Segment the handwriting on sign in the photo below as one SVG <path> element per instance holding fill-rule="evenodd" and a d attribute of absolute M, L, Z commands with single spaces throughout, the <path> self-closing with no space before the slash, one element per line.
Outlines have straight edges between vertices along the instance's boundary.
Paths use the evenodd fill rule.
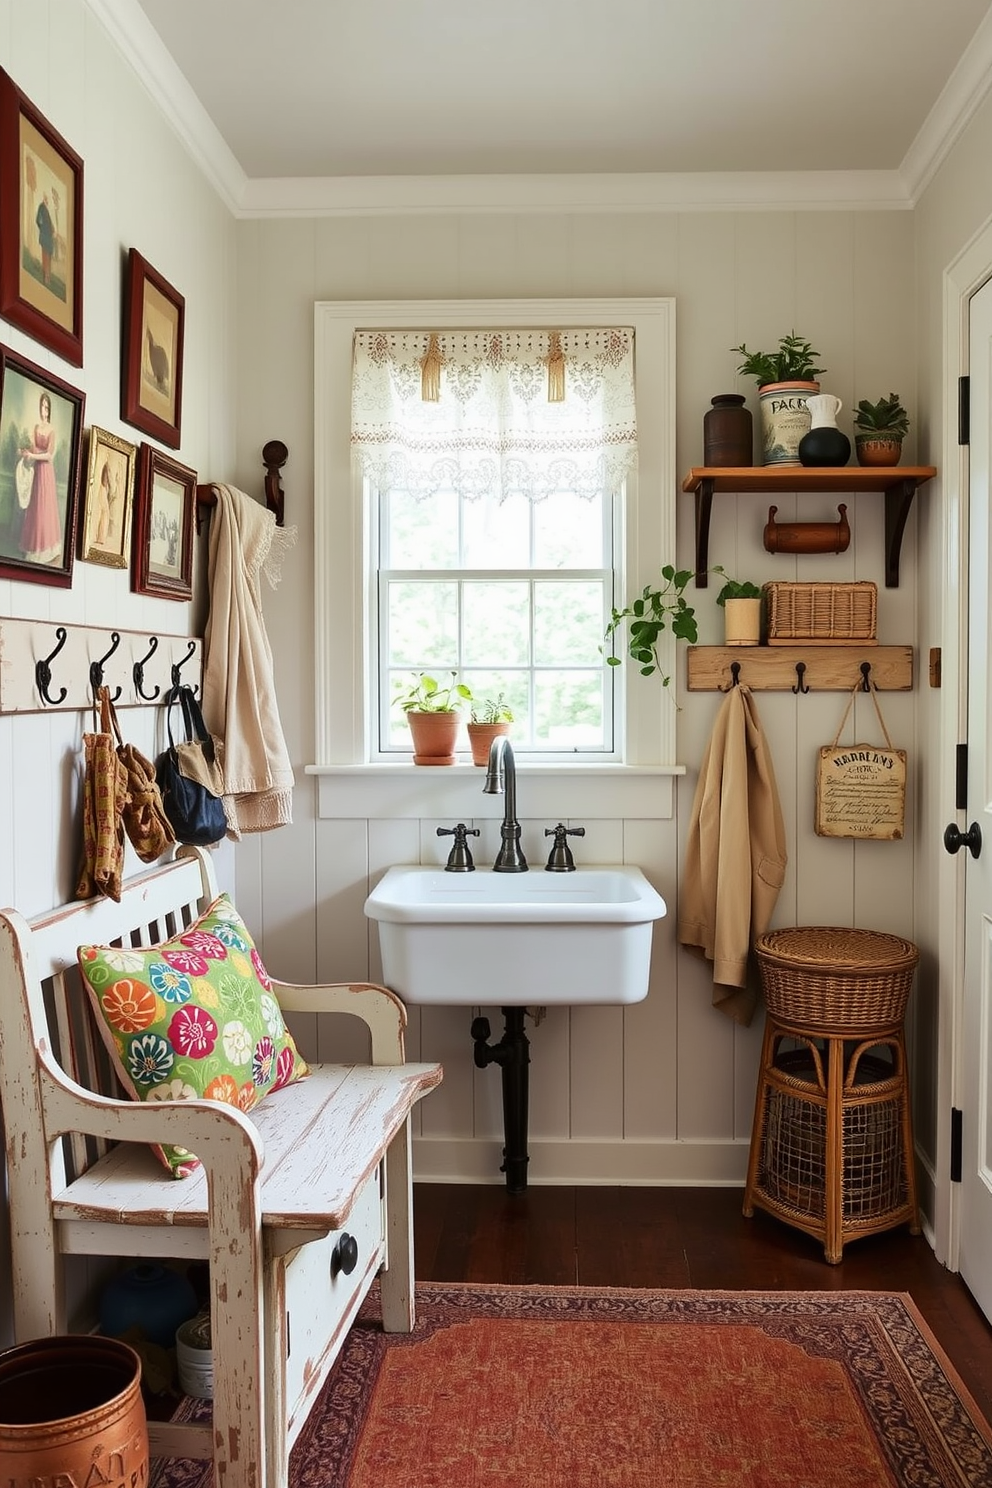
<path fill-rule="evenodd" d="M 906 751 L 856 745 L 838 750 L 835 745 L 820 748 L 817 775 L 815 830 L 821 836 L 882 840 L 900 840 L 904 831 L 906 776 Z"/>

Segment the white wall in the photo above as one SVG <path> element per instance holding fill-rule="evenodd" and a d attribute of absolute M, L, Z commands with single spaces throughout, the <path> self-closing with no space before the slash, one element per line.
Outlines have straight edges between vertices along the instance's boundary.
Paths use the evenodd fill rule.
<path fill-rule="evenodd" d="M 0 342 L 86 393 L 85 426 L 98 425 L 137 444 L 144 437 L 119 418 L 122 278 L 129 247 L 136 246 L 186 299 L 185 383 L 180 460 L 205 479 L 224 479 L 232 464 L 234 445 L 235 230 L 233 222 L 82 0 L 0 0 L 0 64 L 84 161 L 84 362 L 75 369 L 5 322 L 0 324 Z M 0 716 L 0 900 L 30 915 L 73 897 L 81 839 L 78 799 L 80 737 L 90 718 L 79 711 Z M 0 579 L 0 615 L 71 623 L 175 634 L 194 633 L 193 605 L 132 595 L 128 573 L 76 560 L 71 590 Z M 151 706 L 121 712 L 125 736 L 150 755 L 164 747 L 161 709 Z M 0 1285 L 0 1338 L 7 1334 L 7 1287 Z M 141 866 L 129 851 L 129 873 Z M 0 1275 L 8 1269 L 0 1253 Z"/>
<path fill-rule="evenodd" d="M 734 345 L 767 346 L 793 328 L 812 340 L 828 370 L 822 385 L 851 406 L 896 388 L 916 416 L 915 332 L 905 308 L 914 295 L 914 227 L 910 213 L 378 217 L 239 224 L 240 363 L 238 469 L 251 480 L 267 438 L 286 440 L 287 521 L 298 523 L 301 537 L 278 593 L 266 596 L 266 616 L 279 667 L 280 702 L 298 777 L 294 827 L 238 849 L 239 902 L 263 931 L 266 958 L 289 978 L 378 975 L 376 940 L 360 911 L 369 886 L 389 862 L 436 858 L 435 825 L 451 812 L 420 820 L 318 815 L 313 780 L 302 772 L 314 757 L 312 700 L 312 306 L 320 299 L 668 295 L 676 299 L 678 476 L 701 461 L 702 419 L 712 394 L 736 387 Z M 588 827 L 579 858 L 639 862 L 669 902 L 669 917 L 660 924 L 651 995 L 636 1008 L 554 1010 L 531 1036 L 531 1175 L 533 1181 L 741 1181 L 750 1131 L 760 1027 L 737 1029 L 712 1009 L 704 967 L 675 947 L 678 879 L 698 765 L 720 701 L 708 694 L 682 697 L 678 754 L 687 767 L 672 820 L 606 816 L 594 793 L 576 787 L 564 813 Z M 847 699 L 840 695 L 761 694 L 758 709 L 771 741 L 788 828 L 790 864 L 776 922 L 855 924 L 914 936 L 916 801 L 910 803 L 904 843 L 829 842 L 812 834 L 813 770 L 817 747 L 833 739 Z M 881 498 L 862 495 L 850 504 L 853 539 L 846 555 L 797 559 L 763 552 L 767 498 L 716 497 L 709 561 L 754 580 L 875 578 L 879 584 L 879 640 L 916 643 L 917 572 L 914 516 L 903 547 L 900 588 L 884 589 Z M 468 1010 L 426 1010 L 411 1017 L 413 1055 L 444 1060 L 446 1083 L 423 1105 L 416 1159 L 419 1176 L 499 1179 L 500 1114 L 499 1072 L 473 1069 Z M 914 750 L 917 692 L 885 695 L 882 704 L 893 741 Z M 544 850 L 542 807 L 525 777 L 517 791 L 528 856 L 540 864 Z M 779 519 L 837 519 L 836 500 L 809 496 L 779 502 Z M 693 498 L 683 494 L 678 509 L 678 563 L 693 567 Z M 697 596 L 702 641 L 722 638 L 712 587 Z M 879 738 L 873 713 L 858 705 L 858 738 Z M 754 384 L 740 383 L 754 408 Z"/>

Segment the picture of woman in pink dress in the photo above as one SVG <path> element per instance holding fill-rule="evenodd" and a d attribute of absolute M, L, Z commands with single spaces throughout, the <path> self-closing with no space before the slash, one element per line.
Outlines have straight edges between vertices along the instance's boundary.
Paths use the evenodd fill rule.
<path fill-rule="evenodd" d="M 54 460 L 56 447 L 56 436 L 51 420 L 51 400 L 48 392 L 42 392 L 39 402 L 39 417 L 33 431 L 31 445 L 20 450 L 21 459 L 34 468 L 30 497 L 24 516 L 19 545 L 25 560 L 39 564 L 48 564 L 62 560 L 63 534 L 58 505 Z"/>

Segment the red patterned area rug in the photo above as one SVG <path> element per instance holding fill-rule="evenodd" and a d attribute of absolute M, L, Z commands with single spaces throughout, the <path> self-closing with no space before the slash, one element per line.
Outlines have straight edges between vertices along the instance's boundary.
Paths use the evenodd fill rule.
<path fill-rule="evenodd" d="M 369 1298 L 291 1455 L 290 1488 L 725 1488 L 992 1488 L 992 1433 L 907 1294 L 855 1292 L 700 1292 L 419 1284 L 417 1327 L 410 1337 L 382 1334 L 375 1295 Z M 209 1488 L 212 1473 L 204 1464 L 171 1462 L 152 1477 L 155 1488 Z"/>

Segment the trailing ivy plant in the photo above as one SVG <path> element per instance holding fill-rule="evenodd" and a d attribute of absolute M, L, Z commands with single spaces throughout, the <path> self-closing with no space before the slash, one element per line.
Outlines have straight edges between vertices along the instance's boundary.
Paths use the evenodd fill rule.
<path fill-rule="evenodd" d="M 684 597 L 684 591 L 695 576 L 693 570 L 676 570 L 672 564 L 665 564 L 661 570 L 662 583 L 655 587 L 646 584 L 639 596 L 623 609 L 613 608 L 605 636 L 611 644 L 611 653 L 607 658 L 608 666 L 620 666 L 622 658 L 617 653 L 617 634 L 626 628 L 628 656 L 638 664 L 641 675 L 650 676 L 659 672 L 663 686 L 668 687 L 672 678 L 664 673 L 656 646 L 662 633 L 668 627 L 676 638 L 695 643 L 698 637 L 698 629 L 694 610 Z"/>

